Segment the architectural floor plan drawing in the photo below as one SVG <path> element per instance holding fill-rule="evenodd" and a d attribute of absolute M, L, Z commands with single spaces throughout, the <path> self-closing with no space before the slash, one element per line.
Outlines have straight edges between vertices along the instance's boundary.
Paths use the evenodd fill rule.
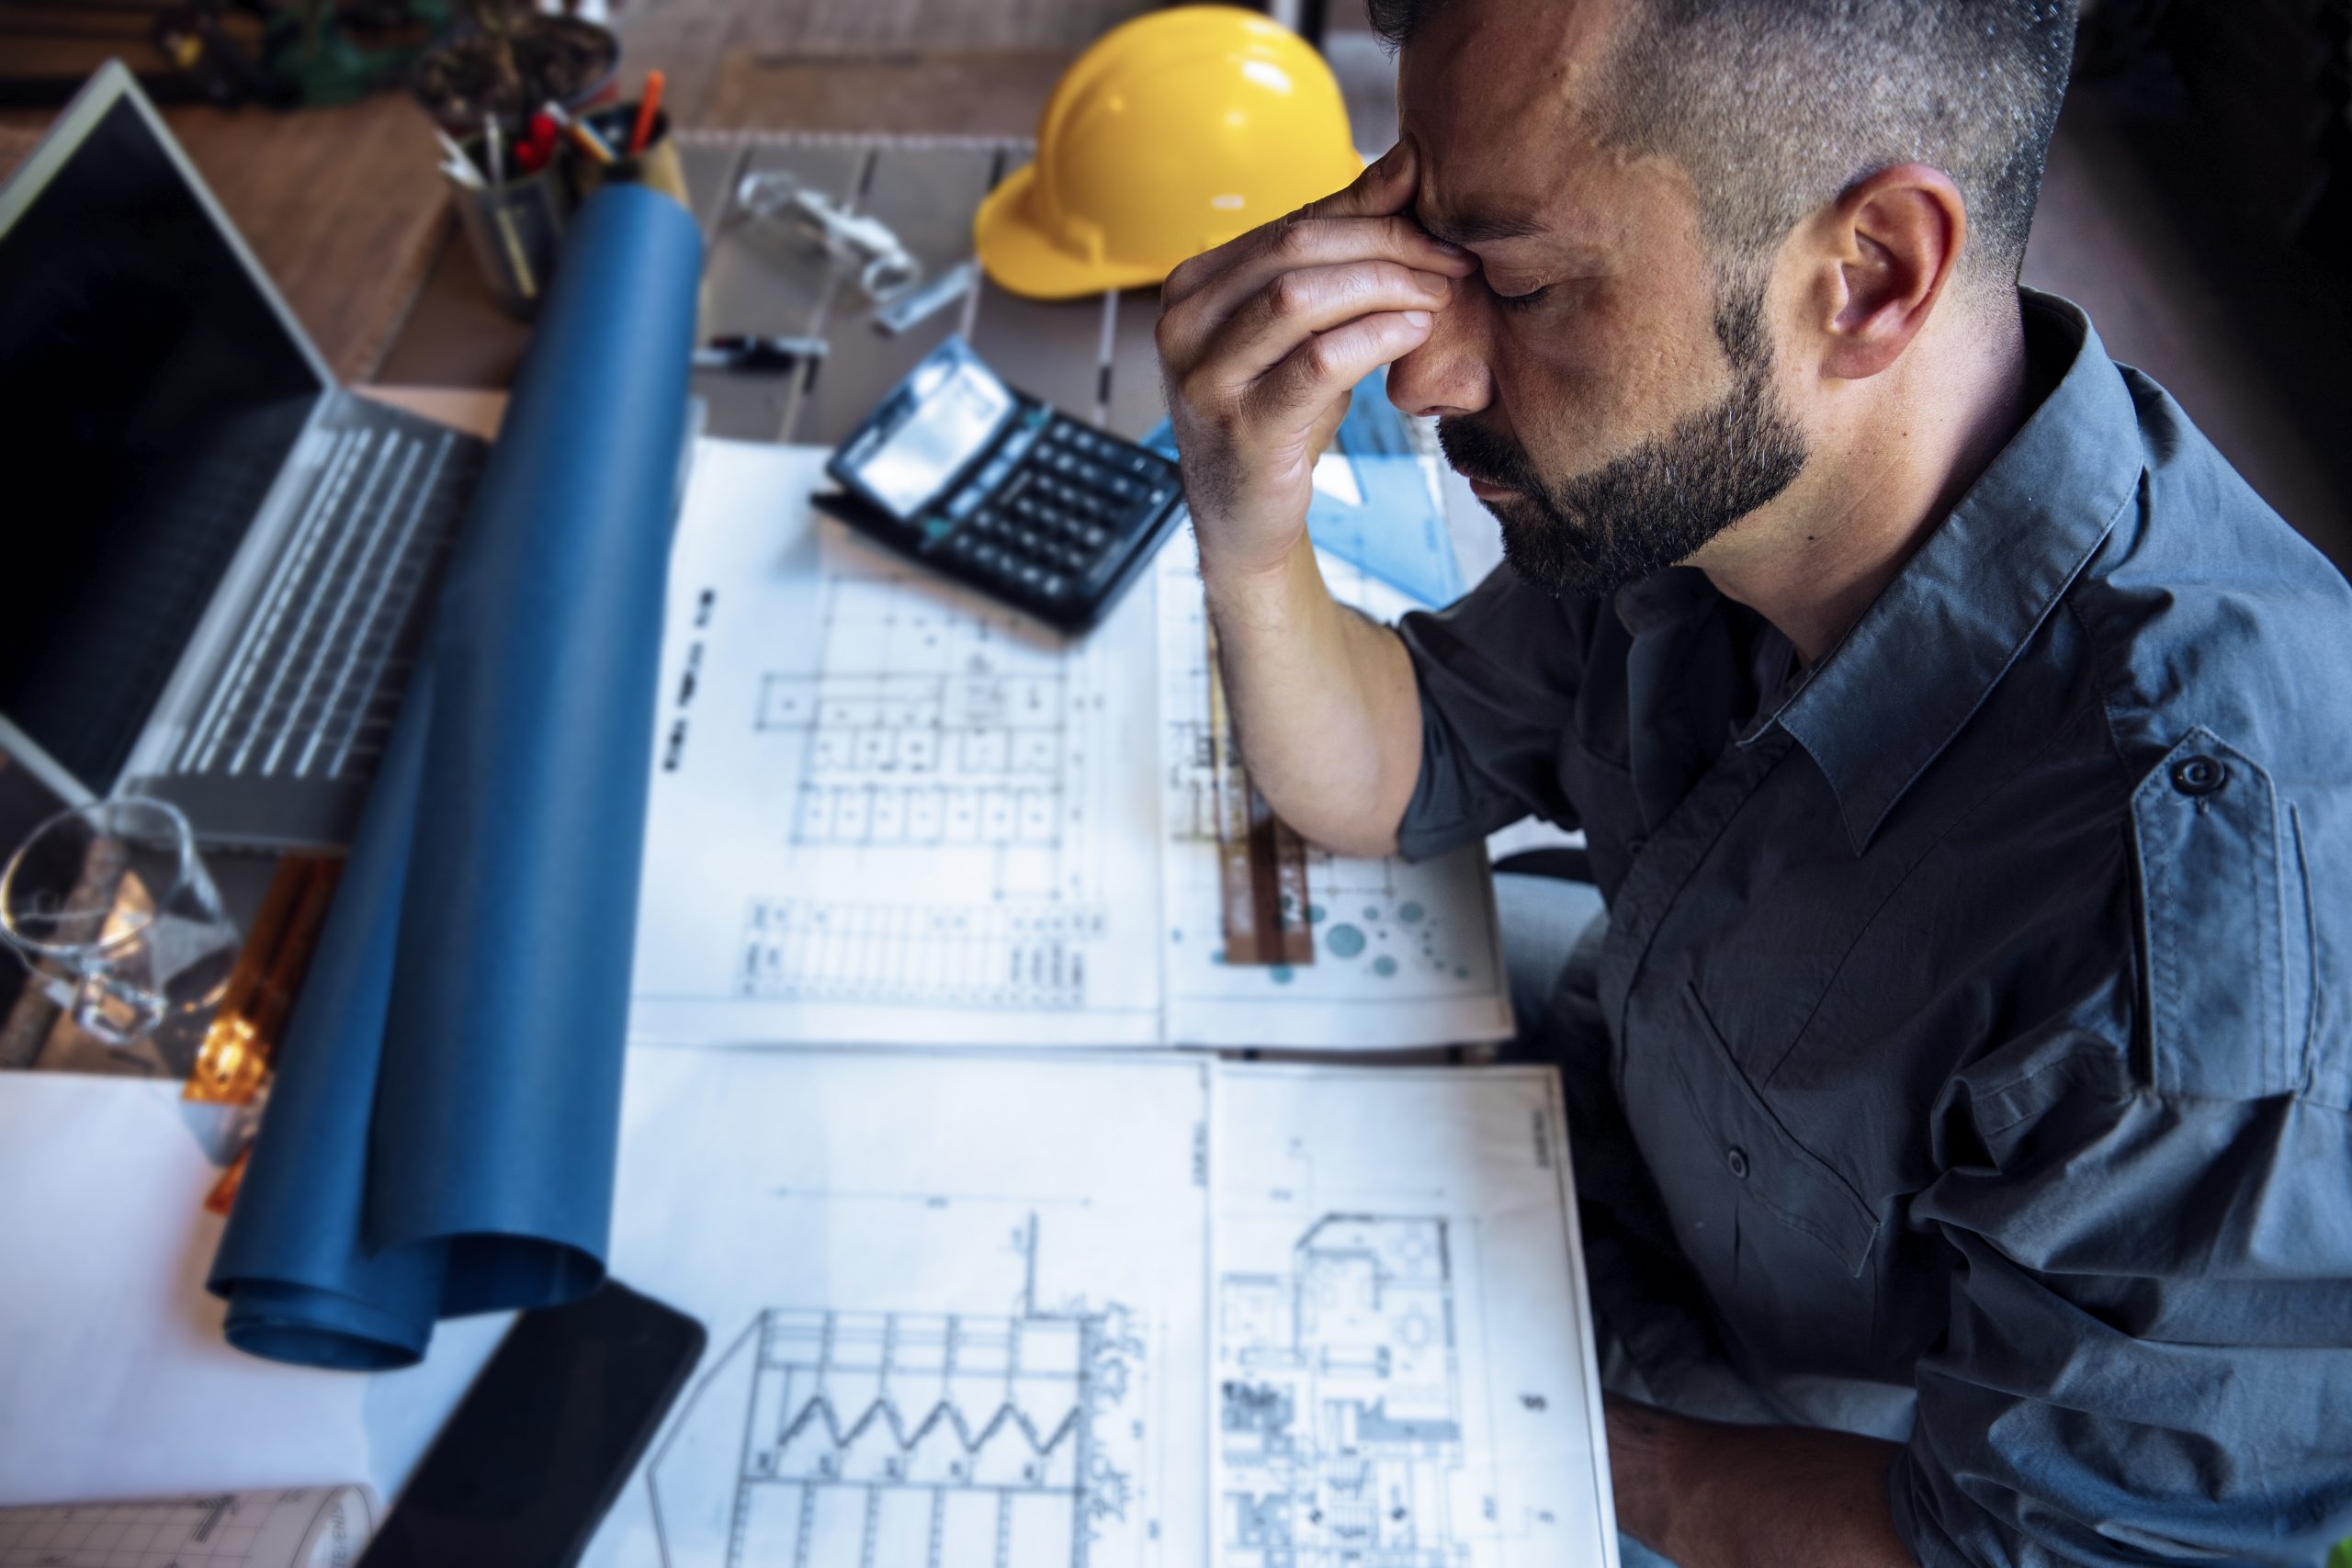
<path fill-rule="evenodd" d="M 1477 847 L 1420 865 L 1308 853 L 1305 874 L 1312 963 L 1227 964 L 1215 820 L 1204 800 L 1212 753 L 1204 614 L 1189 534 L 1179 536 L 1101 626 L 1069 640 L 819 521 L 804 498 L 823 480 L 821 450 L 701 441 L 672 559 L 640 907 L 632 1033 L 654 1042 L 1420 1046 L 1502 1038 L 1511 1030 L 1489 881 Z M 1376 616 L 1394 616 L 1411 602 L 1357 569 L 1326 559 L 1335 591 Z"/>
<path fill-rule="evenodd" d="M 628 1063 L 612 1253 L 612 1274 L 706 1324 L 708 1349 L 585 1555 L 592 1568 L 1616 1568 L 1614 1533 L 1555 1076 L 1541 1070 L 1270 1066 L 1162 1052 L 785 1049 L 754 1052 L 637 1049 Z"/>
<path fill-rule="evenodd" d="M 1046 1314 L 1028 1304 L 1007 1315 L 769 1309 L 747 1326 L 693 1392 L 677 1424 L 652 1456 L 647 1477 L 665 1562 L 838 1568 L 946 1568 L 957 1564 L 1086 1568 L 1097 1544 L 1126 1523 L 1136 1450 L 1125 1406 L 1141 1384 L 1147 1356 L 1139 1329 L 1123 1307 Z"/>
<path fill-rule="evenodd" d="M 634 1027 L 647 1038 L 713 1042 L 819 1040 L 1147 1043 L 1158 1037 L 1159 991 L 1148 728 L 1148 626 L 1138 617 L 1075 646 L 818 520 L 804 498 L 821 479 L 821 451 L 701 442 L 673 555 L 649 822 Z"/>
<path fill-rule="evenodd" d="M 818 607 L 821 637 L 816 671 L 763 674 L 753 730 L 802 760 L 788 813 L 794 870 L 827 894 L 754 899 L 746 914 L 741 976 L 744 994 L 760 998 L 935 1002 L 968 1007 L 1083 1008 L 1088 996 L 1088 949 L 1099 944 L 1108 919 L 1092 820 L 1102 814 L 1099 771 L 1089 767 L 1089 714 L 1102 705 L 1092 662 L 1036 643 L 1009 611 L 910 592 L 908 569 L 845 560 L 823 579 Z M 861 874 L 922 856 L 962 898 L 877 900 Z"/>
<path fill-rule="evenodd" d="M 1530 1568 L 1615 1562 L 1615 1537 L 1556 1080 L 1549 1072 L 1233 1066 L 1220 1072 L 1216 1093 L 1212 1490 L 1218 1568 Z"/>
<path fill-rule="evenodd" d="M 1316 1221 L 1295 1247 L 1289 1269 L 1277 1273 L 1229 1272 L 1219 1277 L 1216 1306 L 1224 1373 L 1217 1391 L 1218 1448 L 1225 1463 L 1226 1562 L 1301 1568 L 1448 1568 L 1470 1562 L 1469 1530 L 1451 1512 L 1463 1489 L 1465 1450 L 1446 1220 L 1407 1216 L 1331 1214 Z"/>
<path fill-rule="evenodd" d="M 1204 1152 L 1212 1064 L 1156 1055 L 639 1051 L 630 1062 L 613 1260 L 614 1274 L 701 1319 L 711 1332 L 706 1356 L 586 1559 L 605 1568 L 1187 1568 L 1204 1561 L 1204 1331 L 1199 1302 L 1207 1266 Z"/>

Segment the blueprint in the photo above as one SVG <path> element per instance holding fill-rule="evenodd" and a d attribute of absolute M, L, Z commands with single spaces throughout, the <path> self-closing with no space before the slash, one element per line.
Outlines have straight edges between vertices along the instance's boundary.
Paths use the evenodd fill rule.
<path fill-rule="evenodd" d="M 1025 1296 L 1011 1313 L 839 1312 L 814 1308 L 765 1310 L 741 1333 L 695 1390 L 684 1417 L 650 1461 L 646 1487 L 669 1561 L 747 1565 L 791 1562 L 918 1564 L 933 1560 L 933 1542 L 989 1542 L 1008 1562 L 1057 1564 L 1121 1559 L 1112 1542 L 1133 1536 L 1138 1468 L 1152 1460 L 1125 1407 L 1149 1384 L 1147 1336 L 1121 1305 L 1046 1311 Z M 1023 1246 L 1034 1251 L 1042 1231 L 1033 1215 Z"/>
<path fill-rule="evenodd" d="M 1549 1071 L 1235 1066 L 1219 1074 L 1215 1130 L 1213 1478 L 1219 1568 L 1485 1568 L 1557 1563 L 1615 1564 L 1615 1529 L 1556 1077 Z"/>
<path fill-rule="evenodd" d="M 1263 967 L 1223 964 L 1214 823 L 1203 797 L 1210 736 L 1204 610 L 1185 534 L 1090 636 L 1070 641 L 863 542 L 807 506 L 826 456 L 817 449 L 700 442 L 672 565 L 640 906 L 632 1035 L 653 1042 L 1408 1046 L 1500 1038 L 1510 1029 L 1488 880 L 1476 848 L 1420 866 L 1313 855 L 1307 870 L 1316 962 Z M 1327 559 L 1335 589 L 1377 615 L 1394 615 L 1409 601 L 1356 568 Z"/>
<path fill-rule="evenodd" d="M 695 1315 L 710 1328 L 710 1348 L 585 1559 L 600 1568 L 1189 1568 L 1205 1560 L 1203 1282 L 1208 1267 L 1205 1148 L 1212 1062 L 1161 1055 L 638 1051 L 629 1063 L 613 1250 L 614 1274 Z"/>
<path fill-rule="evenodd" d="M 1555 1077 L 1544 1071 L 1263 1067 L 1164 1053 L 786 1050 L 635 1052 L 629 1062 L 613 1255 L 615 1275 L 704 1321 L 710 1345 L 584 1560 L 596 1568 L 1596 1568 L 1615 1559 Z"/>
<path fill-rule="evenodd" d="M 821 450 L 700 442 L 672 570 L 639 927 L 635 1032 L 641 1036 L 703 1042 L 797 1040 L 1125 1043 L 1155 1042 L 1160 1026 L 1148 599 L 1140 595 L 1086 641 L 1073 644 L 861 541 L 806 505 L 821 479 Z"/>
<path fill-rule="evenodd" d="M 1473 844 L 1418 865 L 1395 857 L 1363 861 L 1307 849 L 1307 917 L 1316 956 L 1312 964 L 1233 965 L 1221 953 L 1222 913 L 1210 762 L 1213 746 L 1231 745 L 1230 736 L 1213 732 L 1208 695 L 1206 614 L 1190 535 L 1174 539 L 1159 561 L 1160 679 L 1168 921 L 1166 954 L 1171 1041 L 1216 1045 L 1383 1047 L 1502 1038 L 1512 1030 L 1491 885 L 1482 847 Z M 1383 621 L 1409 607 L 1398 592 L 1328 553 L 1317 552 L 1320 568 L 1333 596 Z"/>

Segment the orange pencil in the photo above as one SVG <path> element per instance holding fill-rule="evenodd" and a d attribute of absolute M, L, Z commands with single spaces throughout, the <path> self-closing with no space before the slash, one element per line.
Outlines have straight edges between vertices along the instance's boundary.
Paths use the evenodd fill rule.
<path fill-rule="evenodd" d="M 564 135 L 568 136 L 582 152 L 600 164 L 612 164 L 616 156 L 589 126 L 567 113 L 550 100 L 544 108 Z"/>
<path fill-rule="evenodd" d="M 628 155 L 633 157 L 642 153 L 650 140 L 664 88 L 664 74 L 658 68 L 648 72 L 640 103 L 628 148 Z"/>
<path fill-rule="evenodd" d="M 615 161 L 614 154 L 586 124 L 575 119 L 565 123 L 564 130 L 582 151 L 600 164 L 609 164 Z"/>

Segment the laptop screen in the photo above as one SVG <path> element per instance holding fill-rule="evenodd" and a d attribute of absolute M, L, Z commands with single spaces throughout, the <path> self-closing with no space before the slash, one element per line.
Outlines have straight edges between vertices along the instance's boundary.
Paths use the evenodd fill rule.
<path fill-rule="evenodd" d="M 6 366 L 0 427 L 0 522 L 7 558 L 0 572 L 0 711 L 92 792 L 108 793 L 322 387 L 311 361 L 134 103 L 118 96 L 0 240 L 0 366 Z"/>

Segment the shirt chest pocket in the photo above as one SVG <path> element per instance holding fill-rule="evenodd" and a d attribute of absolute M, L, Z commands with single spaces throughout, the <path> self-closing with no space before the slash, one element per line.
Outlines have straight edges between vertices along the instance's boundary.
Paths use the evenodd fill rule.
<path fill-rule="evenodd" d="M 1693 989 L 1680 998 L 1687 1026 L 1637 1044 L 1624 1054 L 1625 1104 L 1683 1248 L 1712 1296 L 1723 1324 L 1759 1370 L 1860 1375 L 1874 1371 L 1880 1329 L 1874 1252 L 1882 1222 L 1873 1209 L 1843 1177 L 1793 1136 L 1740 1069 Z"/>

